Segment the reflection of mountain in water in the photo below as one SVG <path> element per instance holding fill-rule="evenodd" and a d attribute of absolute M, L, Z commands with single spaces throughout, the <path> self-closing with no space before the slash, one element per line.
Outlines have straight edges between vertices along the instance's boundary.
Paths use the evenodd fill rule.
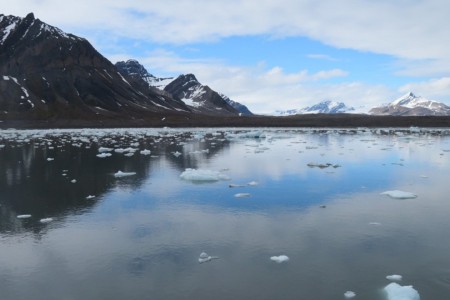
<path fill-rule="evenodd" d="M 112 135 L 90 138 L 65 135 L 12 139 L 0 141 L 5 146 L 1 149 L 0 162 L 0 215 L 0 231 L 8 231 L 17 232 L 26 229 L 39 230 L 43 225 L 38 222 L 42 218 L 52 217 L 56 219 L 69 215 L 83 213 L 91 209 L 102 196 L 117 185 L 124 185 L 128 188 L 138 189 L 149 176 L 155 163 L 164 158 L 181 171 L 187 168 L 196 168 L 201 160 L 208 159 L 219 152 L 229 142 L 209 135 L 192 139 L 190 132 L 178 135 L 142 136 Z M 129 158 L 122 153 L 111 151 L 112 157 L 100 158 L 96 157 L 99 146 L 117 149 L 133 148 L 137 151 Z M 118 179 L 113 176 L 118 170 L 126 172 L 136 172 L 135 176 Z M 19 214 L 31 214 L 32 218 L 24 220 L 16 219 Z M 140 155 L 139 150 L 150 149 L 152 155 Z M 177 157 L 173 153 L 178 151 L 183 154 Z M 96 195 L 94 199 L 86 199 L 90 195 Z"/>

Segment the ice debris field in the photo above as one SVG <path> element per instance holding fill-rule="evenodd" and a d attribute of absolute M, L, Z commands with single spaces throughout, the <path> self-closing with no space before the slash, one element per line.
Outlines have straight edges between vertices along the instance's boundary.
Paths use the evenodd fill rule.
<path fill-rule="evenodd" d="M 99 129 L 19 130 L 9 129 L 0 131 L 0 153 L 8 148 L 19 148 L 25 145 L 31 145 L 35 148 L 45 149 L 45 163 L 50 164 L 57 162 L 60 152 L 72 149 L 91 149 L 91 158 L 106 161 L 116 159 L 131 159 L 139 156 L 154 159 L 161 157 L 169 157 L 173 160 L 201 162 L 201 157 L 214 157 L 216 148 L 233 143 L 238 143 L 243 146 L 244 151 L 241 155 L 258 155 L 270 152 L 276 140 L 290 140 L 287 147 L 294 149 L 296 154 L 315 153 L 315 160 L 304 164 L 304 170 L 331 175 L 347 167 L 339 161 L 328 161 L 325 143 L 320 142 L 312 143 L 304 136 L 317 135 L 326 139 L 342 135 L 351 137 L 362 145 L 380 152 L 388 152 L 396 147 L 401 148 L 404 143 L 416 143 L 416 146 L 424 148 L 434 142 L 427 137 L 450 137 L 450 130 L 435 128 L 408 128 L 398 129 L 386 128 L 370 129 L 366 128 L 348 129 L 255 129 L 246 129 L 242 128 L 228 129 L 219 128 L 215 129 L 173 129 L 169 128 L 157 129 Z M 233 201 L 258 201 L 258 197 L 246 190 L 252 188 L 256 191 L 265 185 L 256 180 L 240 181 L 239 177 L 234 183 L 229 169 L 210 169 L 208 164 L 189 164 L 175 179 L 192 186 L 196 183 L 215 184 L 222 182 L 224 188 L 245 190 L 234 193 L 231 198 L 247 198 Z M 386 280 L 395 281 L 382 288 L 387 300 L 420 300 L 419 292 L 410 285 L 403 286 L 398 283 L 404 279 L 400 274 L 386 275 Z M 381 198 L 404 199 L 416 199 L 421 197 L 413 191 L 398 190 L 403 187 L 392 186 L 388 191 L 373 191 L 372 194 Z M 141 175 L 130 166 L 109 174 L 117 182 L 127 181 L 128 176 L 131 180 Z M 284 254 L 276 256 L 269 256 L 270 261 L 281 266 L 289 265 L 290 257 Z M 394 159 L 387 161 L 384 167 L 403 167 L 408 163 L 403 159 Z M 198 258 L 198 263 L 202 264 L 219 258 L 202 251 Z M 83 178 L 70 178 L 71 170 L 61 170 L 61 175 L 75 185 Z M 358 288 L 348 287 L 353 290 L 343 291 L 344 298 L 358 298 Z M 23 212 L 15 217 L 25 222 L 29 219 L 33 219 L 33 215 Z M 342 155 L 346 152 L 354 153 L 354 149 L 341 146 L 335 155 Z M 37 218 L 42 225 L 55 221 L 53 217 Z M 439 156 L 446 157 L 450 151 L 450 147 L 444 145 Z M 86 200 L 96 201 L 96 195 L 87 193 L 84 196 Z M 378 139 L 389 138 L 389 143 L 379 143 Z M 381 222 L 368 222 L 364 224 L 380 226 Z M 422 180 L 431 179 L 426 175 L 421 175 Z M 288 156 L 283 159 L 288 161 L 292 158 Z M 220 261 L 227 261 L 225 256 Z M 421 137 L 417 141 L 412 138 Z"/>

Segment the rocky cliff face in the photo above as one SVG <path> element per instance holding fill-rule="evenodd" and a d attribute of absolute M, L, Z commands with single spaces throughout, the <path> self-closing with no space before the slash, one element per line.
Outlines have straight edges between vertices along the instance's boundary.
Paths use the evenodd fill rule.
<path fill-rule="evenodd" d="M 82 118 L 98 117 L 103 115 L 112 116 L 117 115 L 134 117 L 150 113 L 181 112 L 188 112 L 189 108 L 180 101 L 175 99 L 169 95 L 151 89 L 134 78 L 121 75 L 116 67 L 93 48 L 91 44 L 85 39 L 66 33 L 35 18 L 33 14 L 29 14 L 24 18 L 0 15 L 0 115 L 9 115 L 39 118 L 57 117 Z"/>

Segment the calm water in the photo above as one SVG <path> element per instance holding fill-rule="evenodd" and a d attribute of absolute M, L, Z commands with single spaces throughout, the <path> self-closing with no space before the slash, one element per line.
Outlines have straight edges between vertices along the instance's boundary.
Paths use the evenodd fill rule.
<path fill-rule="evenodd" d="M 357 299 L 379 300 L 387 299 L 382 289 L 391 282 L 384 277 L 393 274 L 403 275 L 402 285 L 413 285 L 423 299 L 450 299 L 450 130 L 408 131 L 275 129 L 252 130 L 210 129 L 179 130 L 171 129 L 0 131 L 0 299 L 326 299 L 344 299 L 344 291 L 354 291 Z M 210 170 L 228 176 L 229 180 L 199 182 L 182 179 L 180 175 L 188 168 Z M 400 190 L 416 194 L 418 198 L 401 200 L 379 194 L 389 190 Z M 99 159 L 99 147 L 119 149 L 134 148 L 123 151 L 111 151 L 111 156 Z M 201 264 L 197 261 L 202 251 L 220 258 Z M 288 255 L 289 261 L 279 264 L 269 259 L 276 255 Z M 113 175 L 118 171 L 137 173 L 129 177 L 117 178 Z M 151 150 L 151 155 L 140 154 L 143 149 Z M 248 193 L 247 197 L 234 197 L 238 193 Z M 45 218 L 53 218 L 50 223 L 39 222 Z M 16 218 L 29 213 L 31 218 Z M 229 184 L 243 185 L 230 189 Z"/>

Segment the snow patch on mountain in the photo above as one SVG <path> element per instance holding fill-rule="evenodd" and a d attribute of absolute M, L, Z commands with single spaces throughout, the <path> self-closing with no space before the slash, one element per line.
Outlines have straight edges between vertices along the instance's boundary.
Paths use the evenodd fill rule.
<path fill-rule="evenodd" d="M 292 109 L 283 111 L 279 110 L 274 113 L 274 115 L 279 116 L 286 116 L 300 114 L 315 114 L 322 113 L 326 114 L 347 113 L 354 112 L 355 108 L 346 106 L 343 102 L 341 102 L 326 100 L 314 105 L 299 109 Z"/>
<path fill-rule="evenodd" d="M 450 115 L 450 107 L 440 102 L 434 100 L 430 100 L 421 96 L 416 96 L 414 93 L 410 92 L 387 104 L 372 108 L 369 112 L 370 114 L 379 115 L 393 115 L 414 116 L 437 115 Z"/>

